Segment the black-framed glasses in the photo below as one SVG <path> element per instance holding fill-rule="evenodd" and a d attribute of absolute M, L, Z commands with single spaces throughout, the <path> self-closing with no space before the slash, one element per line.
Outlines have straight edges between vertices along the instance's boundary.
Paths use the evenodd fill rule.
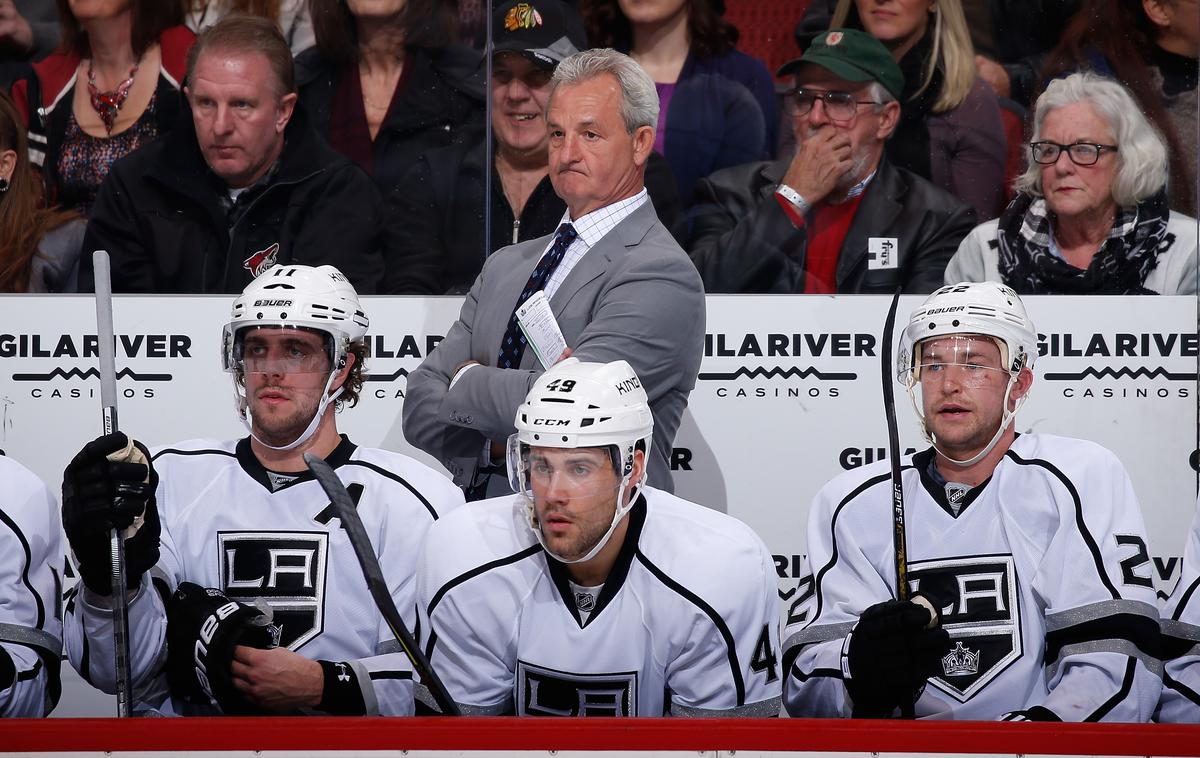
<path fill-rule="evenodd" d="M 1117 152 L 1119 146 L 1080 142 L 1068 145 L 1047 141 L 1038 141 L 1029 143 L 1033 160 L 1038 164 L 1049 165 L 1056 163 L 1062 152 L 1066 151 L 1072 162 L 1081 166 L 1095 165 L 1104 151 Z"/>
<path fill-rule="evenodd" d="M 853 93 L 838 91 L 826 91 L 798 88 L 793 93 L 797 108 L 796 115 L 804 116 L 811 112 L 817 100 L 823 101 L 826 114 L 830 119 L 838 121 L 848 121 L 855 117 L 858 105 L 882 105 L 876 101 L 858 101 Z"/>

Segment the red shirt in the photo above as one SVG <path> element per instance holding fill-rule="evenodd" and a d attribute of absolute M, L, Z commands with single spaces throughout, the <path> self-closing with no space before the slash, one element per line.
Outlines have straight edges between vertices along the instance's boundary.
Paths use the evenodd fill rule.
<path fill-rule="evenodd" d="M 861 194 L 838 204 L 820 203 L 814 207 L 807 222 L 807 247 L 804 294 L 831 294 L 836 292 L 836 271 L 841 248 L 862 198 Z"/>

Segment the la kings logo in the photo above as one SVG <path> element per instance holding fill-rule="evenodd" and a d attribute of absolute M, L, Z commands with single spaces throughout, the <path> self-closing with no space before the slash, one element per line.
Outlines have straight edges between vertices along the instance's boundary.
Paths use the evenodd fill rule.
<path fill-rule="evenodd" d="M 558 671 L 518 660 L 516 675 L 517 702 L 516 711 L 517 715 L 622 717 L 636 715 L 637 693 L 637 672 L 585 674 Z"/>
<path fill-rule="evenodd" d="M 273 622 L 281 628 L 280 645 L 295 651 L 323 630 L 324 593 L 326 578 L 328 535 L 323 532 L 218 532 L 221 560 L 221 583 L 226 595 L 232 599 L 251 604 L 258 600 L 265 601 L 273 611 Z"/>
<path fill-rule="evenodd" d="M 911 587 L 944 605 L 939 609 L 943 627 L 950 635 L 953 647 L 941 660 L 942 674 L 930 680 L 931 684 L 962 703 L 969 700 L 1021 656 L 1023 651 L 1018 594 L 1012 556 L 995 555 L 917 562 L 909 565 Z"/>

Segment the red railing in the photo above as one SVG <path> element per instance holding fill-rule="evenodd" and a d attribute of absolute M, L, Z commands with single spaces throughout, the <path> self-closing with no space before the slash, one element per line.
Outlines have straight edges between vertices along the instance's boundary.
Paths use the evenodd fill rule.
<path fill-rule="evenodd" d="M 152 752 L 234 750 L 587 750 L 646 751 L 667 750 L 757 750 L 826 752 L 955 753 L 1074 755 L 1200 756 L 1200 726 L 959 722 L 913 722 L 798 719 L 757 720 L 468 718 L 312 718 L 64 719 L 0 721 L 0 752 L 99 751 L 147 751 Z"/>

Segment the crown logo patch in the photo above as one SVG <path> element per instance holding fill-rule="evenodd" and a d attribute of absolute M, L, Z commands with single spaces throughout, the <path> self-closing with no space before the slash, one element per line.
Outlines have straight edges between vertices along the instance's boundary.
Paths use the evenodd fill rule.
<path fill-rule="evenodd" d="M 956 645 L 942 660 L 943 671 L 946 676 L 965 676 L 978 674 L 981 655 L 964 647 L 960 640 Z"/>
<path fill-rule="evenodd" d="M 507 12 L 504 22 L 504 26 L 507 31 L 512 32 L 521 29 L 530 29 L 543 25 L 543 19 L 539 12 L 528 3 L 519 3 Z"/>

